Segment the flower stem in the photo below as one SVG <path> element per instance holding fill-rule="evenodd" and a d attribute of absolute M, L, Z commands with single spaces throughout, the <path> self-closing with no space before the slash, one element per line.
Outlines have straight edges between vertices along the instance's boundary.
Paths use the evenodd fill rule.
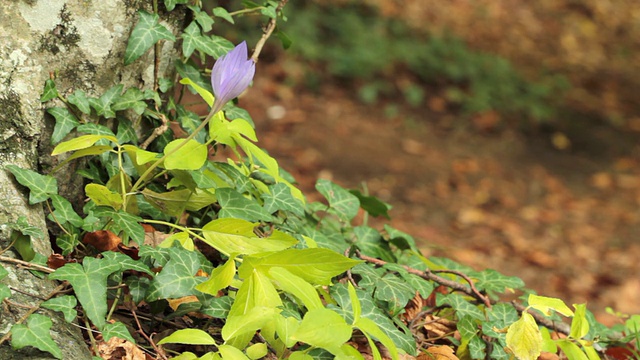
<path fill-rule="evenodd" d="M 214 112 L 215 108 L 210 112 L 202 123 L 186 138 L 177 146 L 152 164 L 140 177 L 133 186 L 130 192 L 136 192 L 142 185 L 145 180 L 151 173 L 154 170 L 169 156 L 176 152 L 184 146 L 191 140 L 208 124 L 211 119 L 218 111 Z"/>

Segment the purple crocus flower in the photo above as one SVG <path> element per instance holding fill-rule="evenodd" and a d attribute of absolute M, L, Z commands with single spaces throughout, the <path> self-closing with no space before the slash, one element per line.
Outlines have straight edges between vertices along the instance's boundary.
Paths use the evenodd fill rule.
<path fill-rule="evenodd" d="M 212 69 L 211 80 L 213 91 L 215 98 L 212 114 L 214 114 L 221 110 L 226 103 L 240 95 L 250 84 L 255 74 L 255 64 L 253 60 L 248 58 L 248 50 L 245 40 L 228 53 L 220 57 L 215 63 Z"/>

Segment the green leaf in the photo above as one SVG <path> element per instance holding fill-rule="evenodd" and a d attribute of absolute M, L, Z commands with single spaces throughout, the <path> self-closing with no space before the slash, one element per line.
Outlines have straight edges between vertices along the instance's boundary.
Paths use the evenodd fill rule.
<path fill-rule="evenodd" d="M 481 321 L 485 319 L 483 312 L 475 305 L 464 299 L 464 297 L 458 294 L 453 293 L 445 295 L 438 294 L 437 299 L 437 305 L 440 306 L 446 304 L 450 305 L 454 309 L 456 310 L 458 317 L 469 316 L 473 318 Z"/>
<path fill-rule="evenodd" d="M 197 211 L 208 205 L 215 203 L 217 199 L 211 191 L 198 189 L 194 193 L 190 190 L 186 189 L 179 190 L 161 193 L 157 193 L 145 188 L 142 192 L 142 194 L 149 203 L 160 210 L 167 215 L 178 217 L 186 210 Z"/>
<path fill-rule="evenodd" d="M 227 188 L 218 188 L 216 193 L 221 209 L 218 215 L 221 218 L 237 218 L 249 221 L 272 221 L 272 215 L 254 201 L 248 199 L 233 189 Z"/>
<path fill-rule="evenodd" d="M 233 18 L 226 9 L 225 9 L 221 7 L 217 7 L 213 9 L 213 14 L 218 17 L 220 17 L 232 24 L 234 24 L 234 22 Z"/>
<path fill-rule="evenodd" d="M 353 229 L 357 240 L 356 240 L 355 244 L 363 254 L 373 257 L 381 259 L 388 262 L 393 262 L 396 260 L 389 246 L 388 242 L 383 239 L 381 235 L 376 229 L 366 226 L 358 226 Z"/>
<path fill-rule="evenodd" d="M 375 296 L 378 300 L 386 301 L 392 306 L 392 310 L 394 313 L 404 308 L 407 304 L 415 295 L 415 290 L 406 283 L 396 276 L 392 274 L 388 274 L 379 278 L 378 279 L 375 284 L 376 287 Z"/>
<path fill-rule="evenodd" d="M 521 318 L 510 326 L 507 332 L 506 338 L 507 346 L 512 353 L 520 360 L 535 360 L 540 356 L 543 339 L 533 316 L 524 311 Z"/>
<path fill-rule="evenodd" d="M 175 36 L 166 28 L 159 23 L 159 16 L 156 14 L 151 14 L 143 10 L 139 10 L 140 19 L 138 23 L 134 28 L 129 38 L 129 42 L 125 51 L 125 57 L 124 61 L 125 65 L 129 65 L 140 57 L 157 42 L 162 39 L 166 40 L 175 41 Z M 175 4 L 174 0 L 169 2 Z"/>
<path fill-rule="evenodd" d="M 121 264 L 107 259 L 98 259 L 89 257 L 85 257 L 82 265 L 75 263 L 68 263 L 49 275 L 49 279 L 56 280 L 67 280 L 73 287 L 76 295 L 89 319 L 100 329 L 104 326 L 107 309 L 107 277 L 117 271 L 121 270 Z"/>
<path fill-rule="evenodd" d="M 188 3 L 188 0 L 164 0 L 164 2 L 165 6 L 168 11 L 173 11 L 176 5 L 179 4 L 184 4 Z"/>
<path fill-rule="evenodd" d="M 56 237 L 56 244 L 61 250 L 62 256 L 66 256 L 73 252 L 79 243 L 77 234 L 61 234 Z M 84 225 L 84 220 L 83 223 Z"/>
<path fill-rule="evenodd" d="M 90 105 L 94 108 L 98 116 L 103 116 L 106 118 L 111 118 L 115 117 L 115 111 L 111 108 L 111 104 L 119 97 L 122 92 L 124 86 L 121 84 L 117 84 L 109 89 L 99 98 L 90 98 L 89 101 Z"/>
<path fill-rule="evenodd" d="M 488 321 L 482 322 L 482 330 L 484 334 L 490 336 L 501 339 L 504 339 L 505 334 L 502 332 L 497 332 L 501 329 L 506 328 L 513 323 L 518 320 L 519 317 L 517 312 L 511 304 L 507 303 L 499 303 L 494 305 L 491 309 L 487 309 Z"/>
<path fill-rule="evenodd" d="M 294 238 L 277 230 L 273 231 L 270 237 L 266 238 L 259 238 L 253 231 L 258 224 L 239 219 L 223 218 L 209 222 L 202 229 L 205 242 L 227 256 L 234 254 L 240 254 L 242 255 L 284 250 L 298 243 L 298 241 Z"/>
<path fill-rule="evenodd" d="M 289 35 L 284 32 L 280 30 L 276 31 L 276 36 L 280 39 L 283 49 L 289 49 L 290 47 L 293 43 L 293 41 Z"/>
<path fill-rule="evenodd" d="M 576 308 L 574 316 L 572 320 L 570 331 L 570 336 L 574 339 L 580 339 L 587 335 L 589 331 L 589 325 L 588 321 L 586 317 L 586 304 L 575 304 L 574 306 L 575 310 Z"/>
<path fill-rule="evenodd" d="M 264 207 L 267 212 L 274 213 L 279 210 L 282 211 L 288 211 L 301 217 L 304 215 L 304 204 L 293 196 L 289 187 L 283 183 L 279 183 L 274 185 L 269 186 L 270 193 L 265 193 L 260 196 L 264 199 Z"/>
<path fill-rule="evenodd" d="M 276 319 L 276 332 L 278 336 L 285 344 L 289 348 L 293 347 L 296 342 L 291 336 L 297 329 L 299 325 L 299 320 L 294 317 L 286 317 L 281 314 L 279 314 Z"/>
<path fill-rule="evenodd" d="M 136 114 L 141 115 L 147 107 L 146 103 L 143 101 L 145 98 L 144 94 L 139 88 L 131 87 L 122 95 L 115 100 L 111 106 L 112 111 L 119 111 L 129 109 L 133 109 Z"/>
<path fill-rule="evenodd" d="M 122 206 L 123 202 L 123 199 L 121 195 L 113 192 L 103 185 L 92 183 L 85 185 L 85 193 L 96 205 L 101 206 L 109 206 L 115 210 L 119 210 Z"/>
<path fill-rule="evenodd" d="M 191 81 L 209 92 L 212 92 L 211 84 L 209 79 L 204 79 L 200 72 L 200 65 L 196 65 L 193 61 L 189 60 L 185 63 L 181 61 L 177 61 L 174 63 L 177 71 L 182 78 L 187 78 L 191 80 Z"/>
<path fill-rule="evenodd" d="M 111 129 L 106 126 L 98 124 L 92 123 L 87 123 L 81 125 L 77 127 L 77 131 L 80 132 L 92 135 L 102 135 L 111 137 L 115 139 L 115 135 Z"/>
<path fill-rule="evenodd" d="M 65 136 L 69 134 L 73 129 L 77 127 L 80 123 L 66 108 L 56 107 L 51 108 L 47 108 L 47 112 L 54 117 L 56 122 L 51 138 L 51 144 L 56 144 L 63 140 Z"/>
<path fill-rule="evenodd" d="M 67 100 L 72 104 L 76 106 L 82 113 L 87 114 L 91 114 L 91 109 L 89 101 L 84 91 L 78 89 L 72 94 L 67 97 Z"/>
<path fill-rule="evenodd" d="M 293 295 L 302 301 L 302 302 L 308 310 L 320 309 L 324 307 L 318 293 L 312 285 L 300 277 L 295 275 L 283 268 L 279 267 L 274 267 L 269 270 L 269 276 L 274 279 L 277 287 L 284 291 Z"/>
<path fill-rule="evenodd" d="M 290 249 L 284 250 L 258 258 L 253 258 L 249 261 L 254 268 L 264 272 L 269 270 L 272 267 L 281 267 L 309 282 L 313 284 L 323 285 L 327 285 L 331 284 L 331 278 L 340 274 L 361 262 L 346 257 L 328 249 L 317 248 L 315 249 Z M 245 262 L 239 270 L 239 275 L 245 278 L 247 274 L 242 272 L 249 270 L 249 266 L 245 268 L 248 258 L 245 256 Z"/>
<path fill-rule="evenodd" d="M 218 349 L 222 359 L 233 360 L 249 360 L 249 358 L 240 350 L 236 347 L 229 345 L 224 344 L 218 347 Z"/>
<path fill-rule="evenodd" d="M 31 205 L 39 203 L 48 199 L 52 195 L 58 193 L 57 180 L 51 176 L 46 175 L 42 175 L 32 170 L 24 169 L 14 165 L 7 165 L 6 167 L 15 177 L 20 184 L 29 188 L 30 192 L 29 197 L 29 202 Z"/>
<path fill-rule="evenodd" d="M 88 148 L 92 146 L 98 141 L 102 139 L 106 139 L 115 143 L 117 143 L 117 139 L 115 137 L 107 135 L 83 135 L 61 143 L 56 146 L 53 151 L 51 155 L 57 155 L 65 152 L 84 149 Z"/>
<path fill-rule="evenodd" d="M 13 246 L 23 260 L 28 262 L 33 260 L 36 255 L 32 245 L 31 238 L 19 232 L 14 232 L 10 235 L 13 242 Z"/>
<path fill-rule="evenodd" d="M 245 351 L 247 355 L 248 358 L 251 359 L 255 360 L 260 359 L 264 357 L 268 354 L 268 348 L 266 344 L 264 343 L 257 343 L 248 347 Z"/>
<path fill-rule="evenodd" d="M 492 269 L 488 269 L 480 272 L 473 272 L 468 274 L 469 276 L 478 280 L 475 284 L 476 288 L 480 291 L 485 290 L 491 297 L 497 297 L 496 293 L 502 294 L 507 290 L 512 291 L 524 287 L 525 285 L 522 279 L 514 276 L 506 276 Z"/>
<path fill-rule="evenodd" d="M 164 338 L 157 343 L 159 345 L 170 343 L 176 343 L 194 345 L 217 345 L 214 339 L 206 332 L 202 330 L 198 329 L 181 329 L 174 332 L 170 335 Z"/>
<path fill-rule="evenodd" d="M 84 222 L 82 218 L 76 213 L 71 204 L 68 200 L 61 196 L 57 195 L 51 195 L 52 203 L 55 210 L 53 214 L 56 220 L 62 224 L 69 222 L 73 226 L 78 228 L 82 226 Z"/>
<path fill-rule="evenodd" d="M 358 190 L 349 190 L 350 193 L 357 197 L 360 203 L 360 206 L 372 216 L 376 217 L 383 216 L 388 219 L 391 219 L 388 212 L 392 207 L 391 205 L 381 200 L 374 196 L 368 196 L 363 194 Z"/>
<path fill-rule="evenodd" d="M 397 246 L 401 249 L 406 250 L 412 250 L 418 253 L 421 253 L 417 246 L 414 238 L 408 234 L 394 228 L 386 224 L 385 223 L 384 229 L 388 235 L 390 242 Z"/>
<path fill-rule="evenodd" d="M 2 301 L 7 298 L 8 298 L 12 295 L 11 292 L 10 288 L 7 285 L 3 284 L 0 283 L 0 301 Z M 0 269 L 2 269 L 1 266 Z"/>
<path fill-rule="evenodd" d="M 102 330 L 103 339 L 106 343 L 113 337 L 127 340 L 135 344 L 136 343 L 134 339 L 131 335 L 126 326 L 121 322 L 115 322 L 113 323 L 106 323 Z"/>
<path fill-rule="evenodd" d="M 194 15 L 194 19 L 201 27 L 203 32 L 206 33 L 212 30 L 212 25 L 214 24 L 214 20 L 212 18 L 207 12 L 203 11 L 197 6 L 189 6 L 189 9 L 193 11 Z"/>
<path fill-rule="evenodd" d="M 222 319 L 226 319 L 231 308 L 233 301 L 230 296 L 225 296 L 217 298 L 213 297 L 208 297 L 208 299 L 200 301 L 202 305 L 200 312 L 206 315 L 216 318 Z"/>
<path fill-rule="evenodd" d="M 112 218 L 116 226 L 138 244 L 143 244 L 145 235 L 144 232 L 144 228 L 138 223 L 142 221 L 142 218 L 128 213 L 121 210 L 113 213 Z"/>
<path fill-rule="evenodd" d="M 235 261 L 235 257 L 230 257 L 225 263 L 225 264 L 216 268 L 212 271 L 210 276 L 208 280 L 200 284 L 195 287 L 198 291 L 215 296 L 217 296 L 218 291 L 227 287 L 231 284 L 236 273 Z"/>
<path fill-rule="evenodd" d="M 323 348 L 334 354 L 339 353 L 339 348 L 351 338 L 352 329 L 339 314 L 334 311 L 324 308 L 312 310 L 307 312 L 295 333 L 291 337 L 296 340 L 313 346 Z"/>
<path fill-rule="evenodd" d="M 174 247 L 167 249 L 170 255 L 170 259 L 152 281 L 147 296 L 148 301 L 154 301 L 160 299 L 175 298 L 194 294 L 194 287 L 199 283 L 195 277 L 196 272 L 200 269 L 200 260 L 196 253 L 185 249 L 181 247 Z"/>
<path fill-rule="evenodd" d="M 398 360 L 399 356 L 397 348 L 395 344 L 392 340 L 380 327 L 377 323 L 372 320 L 368 318 L 359 318 L 353 326 L 359 329 L 364 333 L 372 336 L 379 341 L 388 349 L 392 359 L 394 360 Z M 375 345 L 372 345 L 372 348 L 375 348 Z"/>
<path fill-rule="evenodd" d="M 52 325 L 52 320 L 43 315 L 35 314 L 31 314 L 27 320 L 27 325 L 21 324 L 14 325 L 11 329 L 12 334 L 11 339 L 11 344 L 14 349 L 21 349 L 27 346 L 33 346 L 40 350 L 51 354 L 58 359 L 62 359 L 62 352 L 53 340 L 50 333 L 50 329 Z"/>
<path fill-rule="evenodd" d="M 559 347 L 569 360 L 590 360 L 587 356 L 580 348 L 580 347 L 571 341 L 565 339 L 561 339 L 556 341 L 557 346 Z"/>
<path fill-rule="evenodd" d="M 44 234 L 40 228 L 29 224 L 26 216 L 20 216 L 15 222 L 11 222 L 7 223 L 10 228 L 30 237 L 37 239 L 44 239 Z M 0 275 L 0 279 L 2 278 Z"/>
<path fill-rule="evenodd" d="M 40 101 L 44 103 L 45 102 L 55 98 L 59 95 L 54 81 L 50 79 L 45 80 L 45 84 L 43 92 L 41 96 Z"/>
<path fill-rule="evenodd" d="M 549 316 L 551 315 L 551 309 L 565 316 L 573 316 L 574 314 L 562 300 L 555 298 L 540 296 L 533 294 L 529 294 L 528 298 L 528 302 L 529 306 L 542 312 Z"/>
<path fill-rule="evenodd" d="M 149 279 L 145 277 L 138 277 L 140 278 L 132 277 L 128 277 L 125 282 L 129 290 L 130 295 L 131 295 L 134 302 L 138 303 L 144 299 L 145 295 L 150 283 Z"/>
<path fill-rule="evenodd" d="M 227 320 L 220 333 L 227 344 L 231 339 L 248 334 L 252 336 L 258 330 L 262 328 L 266 325 L 273 322 L 278 314 L 278 310 L 272 307 L 257 306 L 252 308 L 244 314 L 240 315 L 230 315 Z"/>
<path fill-rule="evenodd" d="M 113 150 L 113 146 L 103 145 L 95 145 L 81 150 L 76 151 L 65 159 L 65 160 L 59 163 L 52 171 L 52 173 L 55 172 L 67 163 L 75 159 L 86 156 L 97 155 Z"/>
<path fill-rule="evenodd" d="M 353 219 L 356 215 L 360 206 L 358 198 L 350 193 L 348 191 L 326 179 L 319 179 L 316 183 L 316 189 L 328 200 L 330 209 L 328 210 L 334 213 L 342 219 L 346 221 Z"/>
<path fill-rule="evenodd" d="M 189 57 L 193 52 L 196 49 L 215 58 L 218 58 L 227 53 L 234 48 L 233 44 L 229 41 L 222 37 L 216 36 L 211 36 L 203 35 L 195 21 L 192 21 L 190 25 L 185 29 L 182 35 L 183 43 L 183 53 L 185 57 Z"/>
<path fill-rule="evenodd" d="M 214 98 L 212 93 L 198 84 L 193 81 L 190 78 L 184 77 L 180 80 L 180 84 L 187 85 L 193 88 L 205 101 L 210 107 L 213 106 Z"/>
<path fill-rule="evenodd" d="M 59 311 L 64 314 L 64 320 L 69 323 L 73 322 L 79 314 L 76 310 L 76 306 L 78 303 L 75 296 L 67 295 L 59 296 L 48 300 L 42 303 L 43 308 L 55 311 Z"/>
<path fill-rule="evenodd" d="M 105 259 L 115 263 L 120 263 L 122 270 L 134 270 L 141 273 L 145 273 L 149 275 L 154 275 L 152 271 L 143 262 L 134 260 L 130 257 L 119 252 L 107 251 L 102 253 L 102 257 Z"/>
<path fill-rule="evenodd" d="M 132 125 L 129 120 L 123 118 L 119 118 L 118 121 L 117 133 L 116 137 L 119 144 L 124 144 L 130 142 L 137 145 L 138 138 Z"/>
<path fill-rule="evenodd" d="M 166 157 L 164 161 L 164 168 L 171 170 L 198 170 L 204 165 L 207 159 L 208 151 L 206 146 L 194 140 L 177 139 L 170 142 L 164 149 L 164 153 Z"/>

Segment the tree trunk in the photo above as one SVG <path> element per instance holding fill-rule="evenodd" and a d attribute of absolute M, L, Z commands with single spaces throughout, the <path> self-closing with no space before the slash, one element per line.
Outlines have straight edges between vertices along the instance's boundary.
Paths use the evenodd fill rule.
<path fill-rule="evenodd" d="M 51 152 L 50 134 L 54 121 L 45 115 L 43 104 L 39 101 L 46 79 L 55 74 L 58 91 L 65 94 L 81 89 L 91 96 L 99 96 L 107 89 L 116 84 L 152 88 L 155 62 L 153 49 L 134 63 L 125 67 L 123 57 L 129 35 L 137 19 L 137 10 L 152 3 L 133 0 L 15 0 L 2 2 L 0 13 L 0 252 L 10 246 L 8 226 L 3 225 L 25 215 L 30 225 L 39 227 L 46 236 L 42 239 L 32 239 L 34 250 L 46 256 L 52 253 L 45 221 L 45 213 L 41 205 L 29 206 L 27 190 L 18 184 L 5 168 L 9 164 L 38 171 L 46 171 L 55 161 L 48 156 Z M 1 281 L 12 289 L 11 303 L 3 303 L 0 309 L 0 337 L 8 332 L 12 326 L 27 310 L 14 304 L 32 305 L 42 300 L 27 294 L 44 297 L 56 287 L 55 283 L 35 276 L 30 272 L 7 263 L 0 263 L 10 274 Z M 92 358 L 77 326 L 66 323 L 59 313 L 38 311 L 53 319 L 52 335 L 54 340 L 63 351 L 63 359 L 87 359 Z M 6 342 L 0 346 L 0 359 L 29 359 L 52 358 L 49 354 L 30 348 L 14 351 Z M 71 170 L 58 172 L 63 178 L 58 179 L 61 194 L 82 197 L 82 184 Z M 159 56 L 158 76 L 171 78 L 172 58 L 175 54 L 173 43 L 163 42 Z M 183 24 L 179 15 L 173 15 L 165 25 L 174 30 Z M 3 256 L 18 257 L 10 249 Z"/>

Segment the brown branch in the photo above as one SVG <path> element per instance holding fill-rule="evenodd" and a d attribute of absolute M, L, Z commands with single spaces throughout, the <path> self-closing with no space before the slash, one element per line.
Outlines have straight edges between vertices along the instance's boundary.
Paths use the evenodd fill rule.
<path fill-rule="evenodd" d="M 130 309 L 130 311 L 134 318 L 137 326 L 138 328 L 137 332 L 146 339 L 148 343 L 152 346 L 155 351 L 158 358 L 163 360 L 167 360 L 167 357 L 163 349 L 159 348 L 156 344 L 144 331 L 140 323 L 137 315 L 134 309 Z"/>
<path fill-rule="evenodd" d="M 457 282 L 438 276 L 429 270 L 423 271 L 415 269 L 405 265 L 401 266 L 410 273 L 421 277 L 427 280 L 430 280 L 450 288 L 454 290 L 462 292 L 480 301 L 489 307 L 491 303 L 488 298 L 477 291 L 477 288 L 475 291 L 471 288 Z M 359 258 L 366 261 L 383 267 L 387 262 L 379 259 L 363 255 L 357 252 Z"/>
<path fill-rule="evenodd" d="M 495 303 L 475 290 L 457 282 L 438 276 L 429 270 L 423 271 L 415 269 L 405 265 L 402 265 L 408 272 L 421 277 L 424 279 L 433 281 L 439 284 L 464 293 L 481 301 L 484 303 L 489 302 L 489 304 Z M 570 334 L 570 325 L 560 322 L 561 323 L 554 322 L 535 311 L 529 310 L 528 312 L 533 316 L 537 323 L 550 329 L 566 335 Z M 364 255 L 356 251 L 357 256 L 361 259 L 365 261 L 376 265 L 383 266 L 388 263 L 382 260 Z M 511 304 L 517 311 L 521 313 L 525 311 L 526 307 L 512 300 Z M 464 278 L 472 285 L 468 277 L 456 271 L 448 270 L 443 271 L 441 270 L 437 272 L 444 272 L 456 274 Z"/>
<path fill-rule="evenodd" d="M 159 112 L 158 113 L 161 121 L 161 125 L 154 129 L 152 133 L 139 147 L 144 150 L 145 149 L 149 146 L 151 142 L 161 135 L 166 132 L 169 128 L 168 124 L 169 122 L 165 115 Z M 159 111 L 157 107 L 156 105 L 156 110 Z"/>
<path fill-rule="evenodd" d="M 448 273 L 456 275 L 463 278 L 466 282 L 467 281 L 473 293 L 476 294 L 476 298 L 481 299 L 488 308 L 491 308 L 491 303 L 490 299 L 479 292 L 475 286 L 472 280 L 465 274 L 461 272 L 454 270 L 433 270 L 435 271 L 427 270 L 432 272 L 433 273 Z"/>
<path fill-rule="evenodd" d="M 276 9 L 276 18 L 272 18 L 270 19 L 265 28 L 262 36 L 256 45 L 253 53 L 251 59 L 256 63 L 257 63 L 259 55 L 264 45 L 275 29 L 276 27 L 277 21 L 276 19 L 278 15 L 281 11 L 283 7 L 287 4 L 288 0 L 280 0 Z"/>

